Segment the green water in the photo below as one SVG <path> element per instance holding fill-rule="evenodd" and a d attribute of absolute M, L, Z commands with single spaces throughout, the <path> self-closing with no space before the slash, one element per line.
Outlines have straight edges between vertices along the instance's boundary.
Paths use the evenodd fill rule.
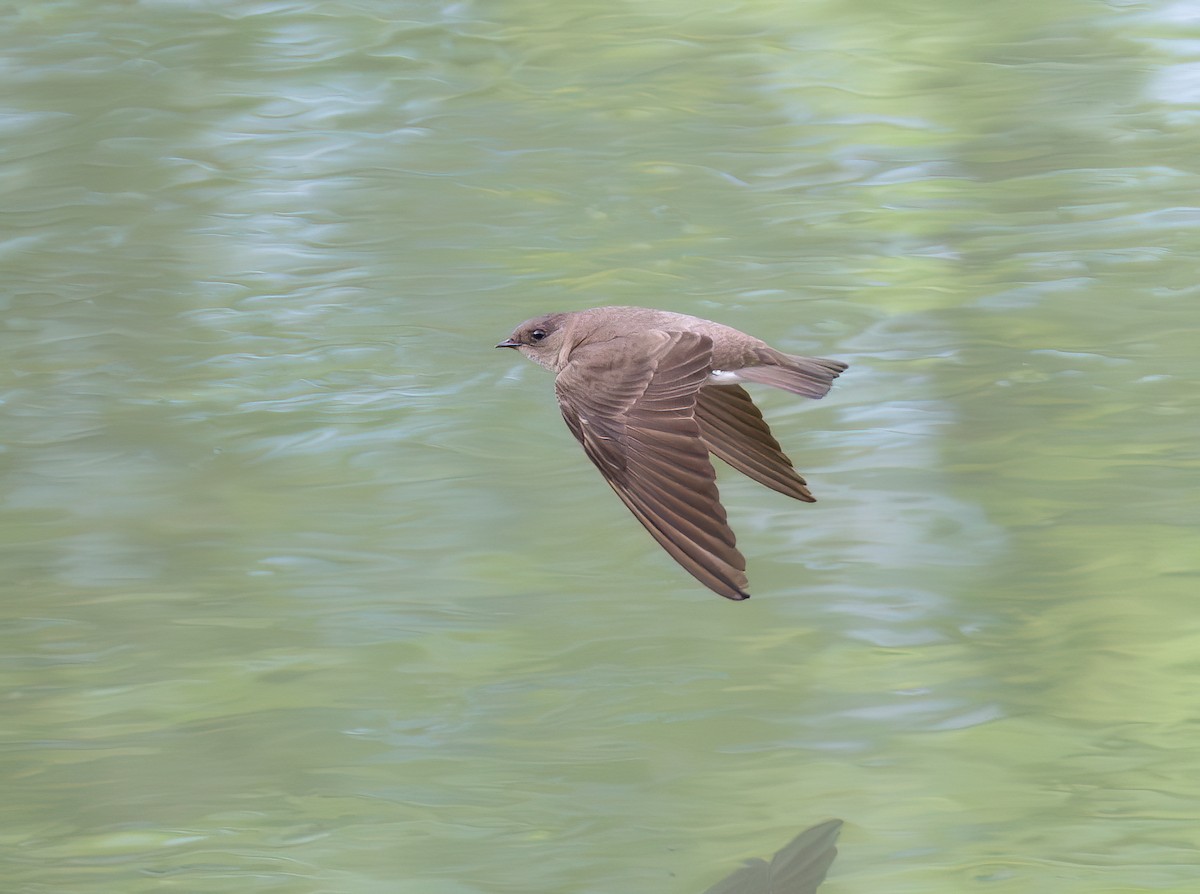
<path fill-rule="evenodd" d="M 846 821 L 824 894 L 1192 892 L 1200 888 L 1200 502 L 1196 501 L 1200 360 L 1200 16 L 1191 2 L 597 3 L 73 2 L 1 7 L 0 438 L 2 558 L 0 877 L 7 892 L 400 892 L 416 894 L 699 894 L 750 857 L 769 857 L 802 829 L 834 816 Z M 529 315 L 609 303 L 650 305 L 719 319 L 793 352 L 835 357 L 852 366 L 820 404 L 761 388 L 754 395 L 821 502 L 802 506 L 721 468 L 721 491 L 748 561 L 753 600 L 736 605 L 713 596 L 671 563 L 614 498 L 561 423 L 547 373 L 493 345 Z"/>

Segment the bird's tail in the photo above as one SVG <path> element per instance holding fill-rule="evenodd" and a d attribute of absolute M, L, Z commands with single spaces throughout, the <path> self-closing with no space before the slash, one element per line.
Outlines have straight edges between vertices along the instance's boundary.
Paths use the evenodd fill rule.
<path fill-rule="evenodd" d="M 772 349 L 759 351 L 762 364 L 743 367 L 737 370 L 737 375 L 740 379 L 777 387 L 809 398 L 818 399 L 827 394 L 836 378 L 847 368 L 847 364 L 836 360 L 789 355 Z"/>

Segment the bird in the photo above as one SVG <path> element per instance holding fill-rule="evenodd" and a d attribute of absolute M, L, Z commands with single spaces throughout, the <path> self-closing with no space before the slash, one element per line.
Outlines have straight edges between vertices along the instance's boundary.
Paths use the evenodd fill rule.
<path fill-rule="evenodd" d="M 497 348 L 511 348 L 555 374 L 555 391 L 565 423 L 618 497 L 661 546 L 682 568 L 715 593 L 734 601 L 749 599 L 746 565 L 720 499 L 710 453 L 766 487 L 804 502 L 816 502 L 804 478 L 797 473 L 741 382 L 764 384 L 816 400 L 824 396 L 848 365 L 837 360 L 789 355 L 740 330 L 691 315 L 643 307 L 607 306 L 543 315 L 521 322 Z"/>

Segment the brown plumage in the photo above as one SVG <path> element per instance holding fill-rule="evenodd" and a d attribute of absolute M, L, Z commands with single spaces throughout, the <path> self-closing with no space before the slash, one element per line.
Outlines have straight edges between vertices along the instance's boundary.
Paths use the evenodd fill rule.
<path fill-rule="evenodd" d="M 720 595 L 737 601 L 748 598 L 745 564 L 719 498 L 709 452 L 765 486 L 808 503 L 815 500 L 739 381 L 768 384 L 811 398 L 821 398 L 846 366 L 839 361 L 787 355 L 736 329 L 688 315 L 637 307 L 600 307 L 572 313 L 549 314 L 524 322 L 499 347 L 511 347 L 556 373 L 556 392 L 565 422 L 616 493 L 665 550 L 690 574 Z"/>

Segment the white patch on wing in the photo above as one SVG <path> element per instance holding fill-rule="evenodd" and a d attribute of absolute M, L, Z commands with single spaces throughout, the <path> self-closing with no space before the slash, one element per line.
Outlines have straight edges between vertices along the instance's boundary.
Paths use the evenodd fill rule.
<path fill-rule="evenodd" d="M 718 384 L 731 384 L 742 381 L 741 377 L 734 371 L 730 371 L 715 369 L 710 372 L 709 379 Z"/>

